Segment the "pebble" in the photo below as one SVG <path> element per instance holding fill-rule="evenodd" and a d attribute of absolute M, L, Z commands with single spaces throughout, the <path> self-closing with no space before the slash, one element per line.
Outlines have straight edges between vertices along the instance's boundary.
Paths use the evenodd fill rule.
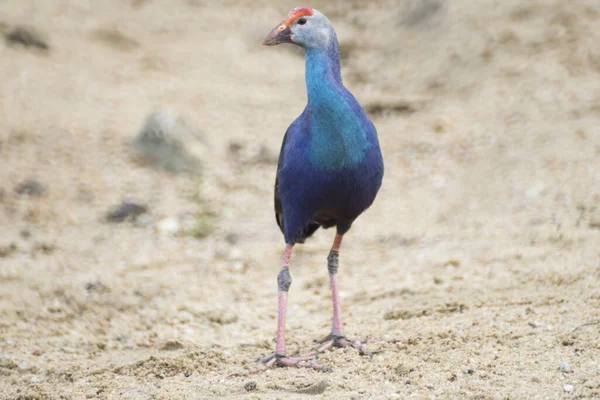
<path fill-rule="evenodd" d="M 176 217 L 170 217 L 169 218 L 165 218 L 161 220 L 157 223 L 157 230 L 162 233 L 169 234 L 173 235 L 178 233 L 181 229 L 181 225 Z"/>
<path fill-rule="evenodd" d="M 233 141 L 229 143 L 228 148 L 228 152 L 232 155 L 238 155 L 241 150 L 243 149 L 243 145 L 242 144 L 238 142 Z"/>
<path fill-rule="evenodd" d="M 572 384 L 565 384 L 563 388 L 564 392 L 569 393 L 571 393 L 573 391 L 574 387 Z"/>
<path fill-rule="evenodd" d="M 199 158 L 189 152 L 193 143 L 189 141 L 202 139 L 200 131 L 168 110 L 161 109 L 153 112 L 147 117 L 132 144 L 134 154 L 145 162 L 173 173 L 186 172 L 199 172 L 201 168 L 201 163 Z"/>
<path fill-rule="evenodd" d="M 251 391 L 256 390 L 257 386 L 257 383 L 254 381 L 249 381 L 244 384 L 244 389 L 247 391 Z"/>
<path fill-rule="evenodd" d="M 31 28 L 22 26 L 17 26 L 10 32 L 5 36 L 7 42 L 12 43 L 16 43 L 28 47 L 32 46 L 43 50 L 47 50 L 50 48 L 46 42 L 38 32 Z"/>
<path fill-rule="evenodd" d="M 228 244 L 233 245 L 237 244 L 238 243 L 240 238 L 238 234 L 236 233 L 229 233 L 225 236 L 225 240 Z"/>
<path fill-rule="evenodd" d="M 165 343 L 161 348 L 161 350 L 166 351 L 174 351 L 182 349 L 185 347 L 182 343 L 176 340 L 170 340 Z"/>
<path fill-rule="evenodd" d="M 106 220 L 109 222 L 122 222 L 130 218 L 135 220 L 138 216 L 147 212 L 147 207 L 142 205 L 137 204 L 132 202 L 125 202 L 120 205 L 111 211 L 106 215 Z"/>
<path fill-rule="evenodd" d="M 20 195 L 26 195 L 32 197 L 40 197 L 45 194 L 46 190 L 45 186 L 38 181 L 33 179 L 29 179 L 22 182 L 15 188 L 15 192 Z"/>
<path fill-rule="evenodd" d="M 567 361 L 563 361 L 560 363 L 559 370 L 559 371 L 565 373 L 569 373 L 573 372 L 570 366 Z"/>

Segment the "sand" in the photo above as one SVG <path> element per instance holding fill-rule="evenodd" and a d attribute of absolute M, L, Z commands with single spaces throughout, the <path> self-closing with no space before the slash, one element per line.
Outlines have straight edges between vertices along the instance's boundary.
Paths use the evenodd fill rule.
<path fill-rule="evenodd" d="M 312 2 L 334 22 L 341 43 L 344 82 L 369 112 L 378 130 L 386 164 L 384 184 L 376 203 L 358 220 L 343 243 L 340 271 L 342 306 L 348 335 L 399 338 L 399 344 L 371 344 L 372 360 L 348 348 L 325 353 L 319 361 L 332 367 L 333 373 L 278 368 L 246 377 L 227 377 L 255 366 L 254 359 L 275 349 L 276 281 L 283 241 L 272 212 L 273 162 L 288 124 L 302 111 L 306 100 L 302 54 L 289 47 L 265 48 L 259 41 L 297 2 L 148 0 L 116 1 L 21 0 L 0 3 L 0 28 L 5 34 L 18 25 L 35 29 L 48 44 L 48 50 L 0 42 L 0 399 L 9 399 L 406 398 L 600 398 L 600 46 L 600 8 L 595 0 L 471 1 L 467 0 Z M 325 260 L 334 232 L 327 229 L 294 251 L 287 334 L 289 353 L 302 353 L 329 330 L 332 316 Z M 202 161 L 202 172 L 174 174 L 147 166 L 132 156 L 131 144 L 148 113 L 163 106 L 195 127 L 203 138 L 188 145 Z M 134 221 L 107 223 L 104 215 L 126 199 L 145 205 L 150 212 Z M 38 196 L 14 191 L 26 179 L 35 179 L 46 191 Z M 198 223 L 209 227 L 194 235 Z"/>

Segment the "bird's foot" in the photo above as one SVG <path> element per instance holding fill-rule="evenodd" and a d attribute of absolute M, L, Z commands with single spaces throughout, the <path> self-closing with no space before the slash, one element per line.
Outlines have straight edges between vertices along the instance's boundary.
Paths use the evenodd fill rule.
<path fill-rule="evenodd" d="M 352 347 L 358 350 L 359 354 L 363 356 L 369 356 L 371 359 L 373 355 L 365 346 L 367 343 L 398 343 L 400 339 L 378 338 L 348 338 L 343 335 L 330 334 L 322 338 L 314 340 L 315 342 L 321 344 L 321 346 L 307 355 L 317 355 L 333 347 L 340 348 Z"/>
<path fill-rule="evenodd" d="M 230 376 L 246 376 L 263 371 L 273 367 L 288 367 L 307 368 L 322 372 L 332 372 L 331 367 L 313 362 L 314 360 L 318 359 L 318 355 L 311 352 L 305 355 L 299 356 L 287 356 L 278 354 L 274 354 L 264 357 L 258 359 L 259 364 L 256 368 L 248 370 L 243 373 L 234 374 Z"/>

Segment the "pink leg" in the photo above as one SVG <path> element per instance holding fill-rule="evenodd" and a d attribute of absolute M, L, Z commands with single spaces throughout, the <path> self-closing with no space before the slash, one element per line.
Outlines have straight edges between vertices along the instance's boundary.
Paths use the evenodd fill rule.
<path fill-rule="evenodd" d="M 285 356 L 286 352 L 285 343 L 285 332 L 287 303 L 287 295 L 291 281 L 291 277 L 289 273 L 289 267 L 293 245 L 287 243 L 282 260 L 282 267 L 278 277 L 278 311 L 277 334 L 275 354 L 279 356 Z"/>
<path fill-rule="evenodd" d="M 332 370 L 325 365 L 316 364 L 312 361 L 318 358 L 319 353 L 323 352 L 333 347 L 352 347 L 358 350 L 361 355 L 373 355 L 362 345 L 371 342 L 377 342 L 398 343 L 398 339 L 371 339 L 345 338 L 344 333 L 339 295 L 338 271 L 339 253 L 343 235 L 337 234 L 328 257 L 328 267 L 332 294 L 333 312 L 333 317 L 331 334 L 317 341 L 321 346 L 301 356 L 286 356 L 285 333 L 287 302 L 287 296 L 291 281 L 291 277 L 289 273 L 289 267 L 293 245 L 287 244 L 283 255 L 282 266 L 278 276 L 278 314 L 276 348 L 274 354 L 258 360 L 263 364 L 256 368 L 234 376 L 244 376 L 265 370 L 274 366 L 285 367 L 300 367 L 309 368 L 324 372 Z"/>
<path fill-rule="evenodd" d="M 287 244 L 283 254 L 282 267 L 278 276 L 278 311 L 277 332 L 275 353 L 269 356 L 258 359 L 263 364 L 257 368 L 240 374 L 235 374 L 232 376 L 246 376 L 250 374 L 265 370 L 274 366 L 285 367 L 302 367 L 309 368 L 325 372 L 331 370 L 329 367 L 311 362 L 316 358 L 314 354 L 290 357 L 286 356 L 285 337 L 286 314 L 287 306 L 287 296 L 289 288 L 291 284 L 291 277 L 289 273 L 289 267 L 293 245 Z"/>
<path fill-rule="evenodd" d="M 344 336 L 344 330 L 341 315 L 341 306 L 339 296 L 339 287 L 337 269 L 338 271 L 338 265 L 339 253 L 343 236 L 340 234 L 336 234 L 333 245 L 328 258 L 328 264 L 330 283 L 332 294 L 333 312 L 332 333 L 331 331 L 332 336 Z"/>
<path fill-rule="evenodd" d="M 359 351 L 361 355 L 373 355 L 362 345 L 371 342 L 383 342 L 396 343 L 397 339 L 382 339 L 350 338 L 345 338 L 343 324 L 341 316 L 341 308 L 339 296 L 339 284 L 338 280 L 339 254 L 343 235 L 337 233 L 328 258 L 328 266 L 332 296 L 333 310 L 332 332 L 322 339 L 316 341 L 323 345 L 309 354 L 318 354 L 332 347 L 345 347 L 350 346 L 355 348 Z"/>

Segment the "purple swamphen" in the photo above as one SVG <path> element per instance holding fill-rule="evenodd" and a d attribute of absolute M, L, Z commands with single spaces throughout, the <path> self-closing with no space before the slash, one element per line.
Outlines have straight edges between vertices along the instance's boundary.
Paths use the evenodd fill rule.
<path fill-rule="evenodd" d="M 341 79 L 338 43 L 335 31 L 327 17 L 317 10 L 305 7 L 293 9 L 284 21 L 272 30 L 262 44 L 270 46 L 287 43 L 301 46 L 305 51 L 308 103 L 302 113 L 290 126 L 285 134 L 279 158 L 275 189 L 275 208 L 276 220 L 284 236 L 286 245 L 278 278 L 278 316 L 276 349 L 274 354 L 262 359 L 264 369 L 274 365 L 308 367 L 325 371 L 329 368 L 311 362 L 317 354 L 331 347 L 353 346 L 363 354 L 368 353 L 362 346 L 363 341 L 345 338 L 341 315 L 337 274 L 340 246 L 344 235 L 358 216 L 372 204 L 380 188 L 384 172 L 384 165 L 375 127 L 353 95 L 344 86 Z M 285 345 L 285 326 L 288 291 L 292 281 L 289 270 L 292 248 L 297 243 L 302 243 L 321 226 L 327 228 L 335 226 L 338 230 L 327 260 L 333 301 L 333 320 L 331 334 L 320 340 L 321 347 L 303 356 L 287 356 Z"/>

